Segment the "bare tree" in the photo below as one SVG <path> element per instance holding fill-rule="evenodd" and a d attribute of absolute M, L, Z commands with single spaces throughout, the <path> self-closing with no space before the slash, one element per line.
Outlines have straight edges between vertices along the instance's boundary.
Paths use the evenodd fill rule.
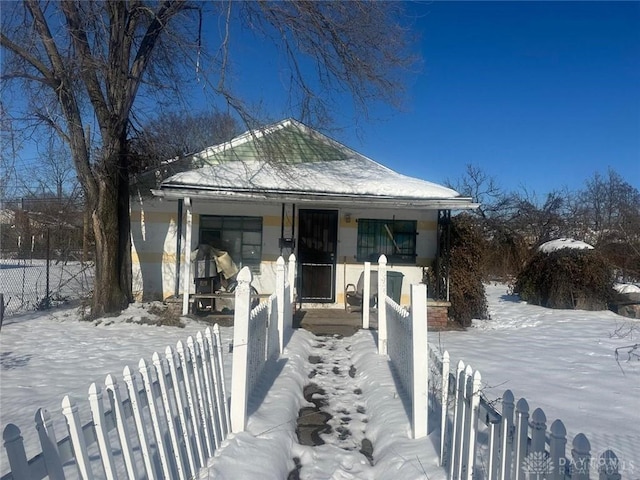
<path fill-rule="evenodd" d="M 0 101 L 0 199 L 5 200 L 15 195 L 17 183 L 15 164 L 18 148 L 16 144 L 16 133 L 13 127 L 13 121 L 9 116 L 4 103 Z"/>
<path fill-rule="evenodd" d="M 289 63 L 292 103 L 298 106 L 302 118 L 326 119 L 330 100 L 336 92 L 347 92 L 362 111 L 374 100 L 395 101 L 402 90 L 401 68 L 411 66 L 413 59 L 407 50 L 408 32 L 398 20 L 400 2 L 214 2 L 210 4 L 173 0 L 109 0 L 101 2 L 24 0 L 20 3 L 3 5 L 2 31 L 0 41 L 5 57 L 2 80 L 16 80 L 16 86 L 26 93 L 34 117 L 56 131 L 69 146 L 79 181 L 85 194 L 95 236 L 96 274 L 92 311 L 94 315 L 120 310 L 132 300 L 129 212 L 130 128 L 139 95 L 147 95 L 157 101 L 170 86 L 175 97 L 181 91 L 177 86 L 186 75 L 188 65 L 200 76 L 213 94 L 220 96 L 248 122 L 256 120 L 229 80 L 232 52 L 230 39 L 233 22 L 274 43 Z M 219 44 L 209 47 L 210 57 L 206 57 L 199 26 L 205 17 L 221 24 Z M 88 128 L 95 124 L 97 141 L 91 144 Z"/>
<path fill-rule="evenodd" d="M 581 225 L 583 225 L 586 239 L 603 251 L 611 263 L 617 267 L 620 279 L 637 281 L 640 277 L 640 192 L 615 171 L 610 169 L 606 177 L 598 173 L 586 182 L 585 189 L 580 192 L 579 196 Z"/>
<path fill-rule="evenodd" d="M 132 166 L 132 171 L 141 171 L 156 166 L 161 162 L 201 151 L 208 147 L 222 143 L 231 139 L 240 133 L 240 127 L 238 121 L 228 114 L 212 111 L 186 114 L 175 112 L 171 112 L 159 116 L 142 126 L 142 130 L 131 139 L 131 150 L 139 157 L 140 163 Z"/>

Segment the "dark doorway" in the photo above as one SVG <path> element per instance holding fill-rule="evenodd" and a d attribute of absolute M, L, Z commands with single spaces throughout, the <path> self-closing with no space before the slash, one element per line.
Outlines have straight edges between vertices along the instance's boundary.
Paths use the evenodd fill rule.
<path fill-rule="evenodd" d="M 335 301 L 335 281 L 338 217 L 338 212 L 334 210 L 320 210 L 300 209 L 299 214 L 298 243 L 299 281 L 300 302 L 326 303 Z"/>

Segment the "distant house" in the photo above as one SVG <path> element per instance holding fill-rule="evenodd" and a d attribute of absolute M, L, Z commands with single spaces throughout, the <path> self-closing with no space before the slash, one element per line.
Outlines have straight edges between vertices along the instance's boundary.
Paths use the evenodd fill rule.
<path fill-rule="evenodd" d="M 262 129 L 247 132 L 226 143 L 215 146 L 175 163 L 168 163 L 158 175 L 161 180 L 155 188 L 149 188 L 149 177 L 137 184 L 138 191 L 132 197 L 131 213 L 134 292 L 141 299 L 160 299 L 195 292 L 193 268 L 185 279 L 185 259 L 200 246 L 212 246 L 229 254 L 238 267 L 247 266 L 254 272 L 254 286 L 261 293 L 270 293 L 274 285 L 274 265 L 278 256 L 296 255 L 298 266 L 296 291 L 298 302 L 320 306 L 344 306 L 346 285 L 356 283 L 366 261 L 376 261 L 381 253 L 387 255 L 391 269 L 404 275 L 400 303 L 409 303 L 409 285 L 423 280 L 423 268 L 432 267 L 438 254 L 439 219 L 448 219 L 450 210 L 475 208 L 471 200 L 446 187 L 397 173 L 295 120 L 288 119 Z M 171 168 L 179 172 L 168 176 Z"/>

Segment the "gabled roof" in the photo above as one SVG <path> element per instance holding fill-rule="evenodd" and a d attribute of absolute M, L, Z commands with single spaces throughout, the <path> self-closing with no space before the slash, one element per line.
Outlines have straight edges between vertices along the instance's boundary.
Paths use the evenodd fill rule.
<path fill-rule="evenodd" d="M 191 161 L 197 168 L 179 173 L 164 180 L 154 194 L 163 197 L 202 197 L 231 200 L 252 199 L 301 202 L 321 200 L 336 203 L 352 202 L 392 206 L 447 208 L 475 208 L 471 200 L 444 186 L 397 173 L 324 135 L 292 119 L 288 119 L 263 129 L 249 131 L 230 141 L 207 149 L 192 156 Z"/>

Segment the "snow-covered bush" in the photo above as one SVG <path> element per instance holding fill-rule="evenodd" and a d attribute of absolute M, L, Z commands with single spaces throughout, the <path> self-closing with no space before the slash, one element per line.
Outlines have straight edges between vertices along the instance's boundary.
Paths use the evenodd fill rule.
<path fill-rule="evenodd" d="M 611 266 L 600 252 L 585 244 L 561 238 L 553 245 L 543 244 L 537 252 L 518 275 L 515 286 L 515 291 L 524 300 L 530 303 L 551 308 L 595 310 L 605 310 L 613 295 L 613 272 Z"/>

